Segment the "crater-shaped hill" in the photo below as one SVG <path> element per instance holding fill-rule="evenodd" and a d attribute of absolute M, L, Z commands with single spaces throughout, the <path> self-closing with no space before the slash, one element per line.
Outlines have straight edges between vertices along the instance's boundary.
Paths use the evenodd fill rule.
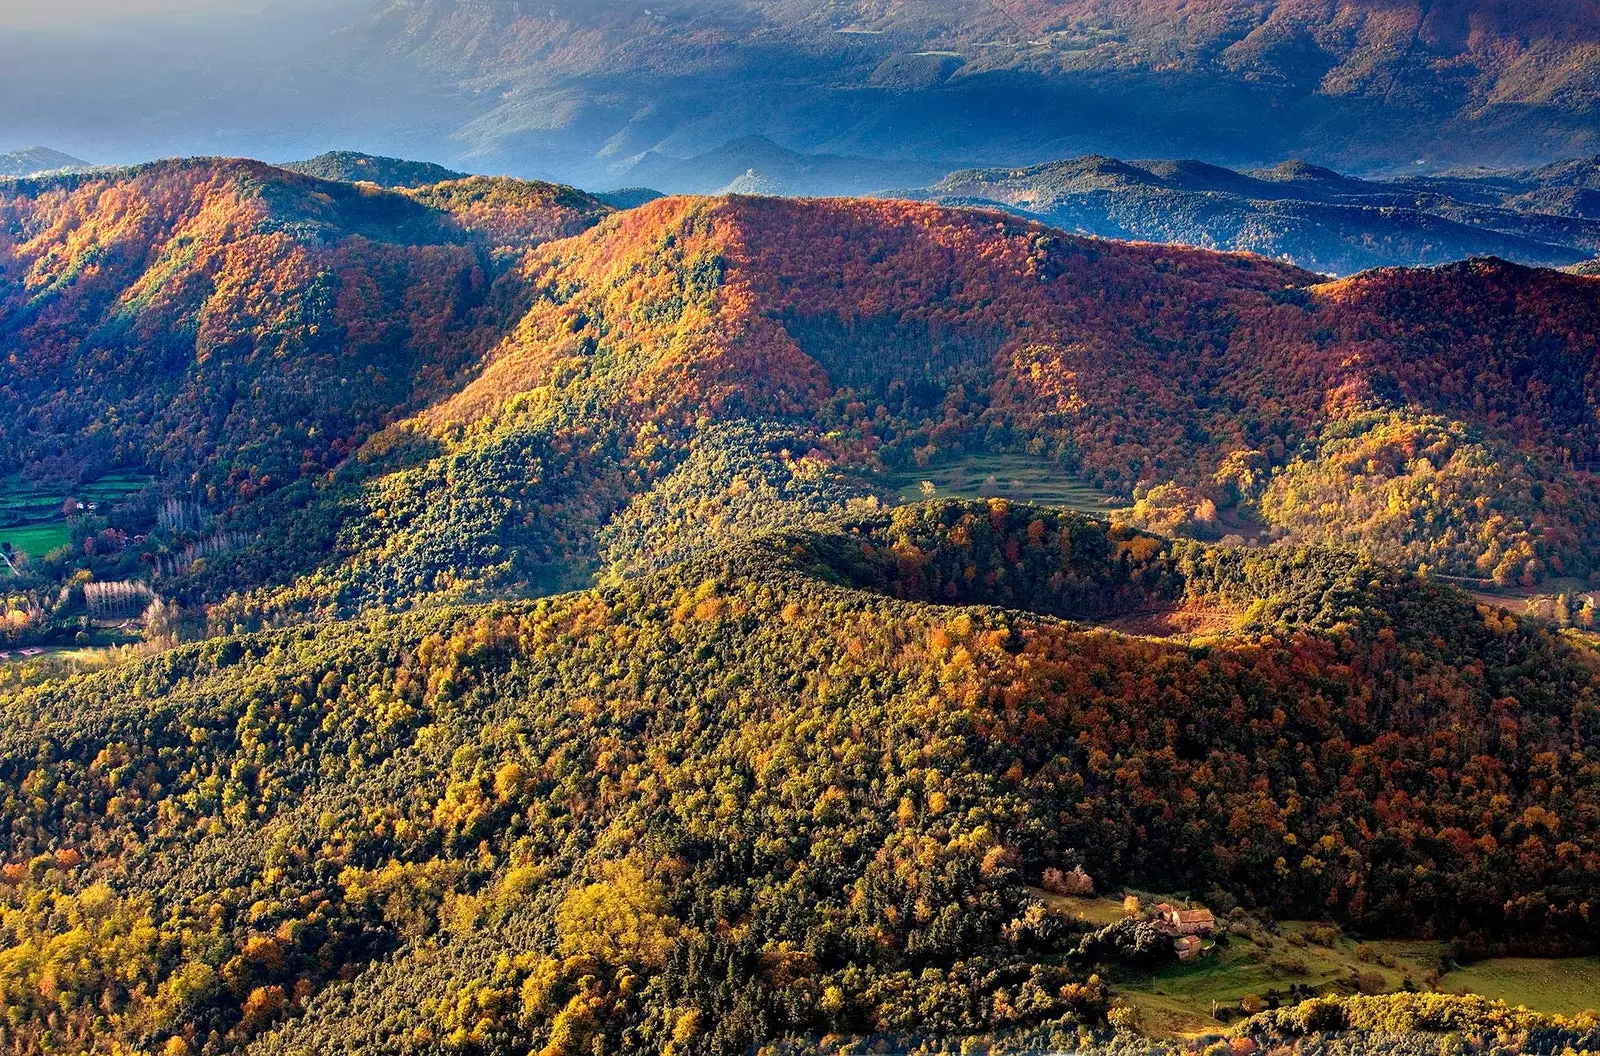
<path fill-rule="evenodd" d="M 448 379 L 501 338 L 509 304 L 527 303 L 496 247 L 513 240 L 519 248 L 581 230 L 610 210 L 593 199 L 553 186 L 482 180 L 426 188 L 410 196 L 307 177 L 250 161 L 203 159 L 110 172 L 0 183 L 0 343 L 11 360 L 0 388 L 0 460 L 8 471 L 52 472 L 70 479 L 132 465 L 175 480 L 194 475 L 221 505 L 338 463 L 375 431 L 444 391 Z"/>
<path fill-rule="evenodd" d="M 911 506 L 824 529 L 768 535 L 602 591 L 215 640 L 91 677 L 0 696 L 0 839 L 9 1039 L 196 1049 L 288 1054 L 465 1048 L 484 1054 L 579 1051 L 736 1053 L 792 1034 L 810 1052 L 824 1035 L 1006 1035 L 1052 1051 L 1105 1022 L 1104 954 L 1076 954 L 1082 933 L 1042 918 L 1025 886 L 1079 863 L 1108 890 L 1127 882 L 1390 935 L 1430 935 L 1476 949 L 1575 950 L 1593 942 L 1583 923 L 1596 871 L 1600 664 L 1582 643 L 1473 605 L 1465 595 L 1330 551 L 1214 549 L 997 501 Z M 1228 608 L 1241 632 L 1189 642 L 1130 637 L 988 602 L 1108 616 L 1156 602 Z"/>
<path fill-rule="evenodd" d="M 1338 282 L 1260 258 L 1075 237 L 998 213 L 889 201 L 674 198 L 620 213 L 572 189 L 477 177 L 398 192 L 292 174 L 257 163 L 209 160 L 0 185 L 0 340 L 16 359 L 0 390 L 0 459 L 8 470 L 77 480 L 114 469 L 144 472 L 184 489 L 255 545 L 207 563 L 200 579 L 168 588 L 207 602 L 260 585 L 216 612 L 221 626 L 447 595 L 551 589 L 650 569 L 763 528 L 813 524 L 914 487 L 928 466 L 949 475 L 980 455 L 1091 483 L 1130 503 L 1137 523 L 1180 534 L 1268 534 L 1361 548 L 1386 560 L 1506 583 L 1594 572 L 1597 508 L 1590 471 L 1600 457 L 1594 394 L 1600 311 L 1593 280 L 1483 260 L 1423 271 L 1376 271 Z"/>
<path fill-rule="evenodd" d="M 993 451 L 1080 476 L 1136 502 L 1135 517 L 1165 530 L 1223 533 L 1220 507 L 1302 540 L 1353 545 L 1394 561 L 1509 582 L 1592 570 L 1597 515 L 1588 468 L 1600 455 L 1594 401 L 1600 309 L 1592 280 L 1485 260 L 1420 271 L 1378 271 L 1335 283 L 1261 258 L 1076 238 L 1000 214 L 885 201 L 730 198 L 655 201 L 532 254 L 523 269 L 527 286 L 542 292 L 455 393 L 384 436 L 380 448 L 319 490 L 318 534 L 273 547 L 274 552 L 338 553 L 342 567 L 266 604 L 319 607 L 451 591 L 574 583 L 597 568 L 637 572 L 765 526 L 807 523 L 830 510 L 876 502 L 886 480 Z"/>

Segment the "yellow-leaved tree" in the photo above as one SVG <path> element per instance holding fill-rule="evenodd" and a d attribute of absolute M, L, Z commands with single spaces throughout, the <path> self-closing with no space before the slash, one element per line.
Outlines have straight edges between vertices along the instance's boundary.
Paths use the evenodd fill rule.
<path fill-rule="evenodd" d="M 647 878 L 638 865 L 628 860 L 606 864 L 601 880 L 576 888 L 567 895 L 556 912 L 562 955 L 569 957 L 587 956 L 606 963 L 655 967 L 664 964 L 669 944 L 676 931 L 676 922 L 664 914 L 664 890 L 659 882 Z"/>

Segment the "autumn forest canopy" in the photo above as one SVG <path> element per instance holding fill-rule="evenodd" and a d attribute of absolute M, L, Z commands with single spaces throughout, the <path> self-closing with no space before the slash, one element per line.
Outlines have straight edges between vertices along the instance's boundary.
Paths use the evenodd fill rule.
<path fill-rule="evenodd" d="M 1594 958 L 1600 881 L 1600 655 L 1591 593 L 1600 583 L 1600 279 L 1486 259 L 1334 278 L 1257 256 L 1077 236 L 1007 212 L 884 198 L 622 197 L 342 153 L 292 171 L 249 160 L 199 159 L 0 181 L 0 616 L 0 1051 L 20 1053 L 770 1053 L 899 1051 L 1352 1052 L 1375 1042 L 1418 1054 L 1600 1050 L 1596 1017 L 1450 993 L 1448 972 L 1495 958 Z M 1277 940 L 1291 947 L 1428 950 L 1429 968 L 1313 982 L 1302 951 L 1197 1041 L 1149 1030 L 1136 989 L 1189 961 Z M 1213 922 L 1185 946 L 1186 920 L 1203 906 Z"/>
<path fill-rule="evenodd" d="M 995 451 L 1045 463 L 1132 506 L 1137 523 L 1201 537 L 1262 532 L 1290 541 L 1343 545 L 1403 567 L 1514 586 L 1591 575 L 1597 517 L 1590 471 L 1600 460 L 1595 391 L 1600 314 L 1592 280 L 1483 260 L 1422 271 L 1377 271 L 1337 282 L 1255 258 L 1076 238 L 998 214 L 884 201 L 674 198 L 622 212 L 567 188 L 475 177 L 399 191 L 314 179 L 247 162 L 197 161 L 10 184 L 4 194 L 3 340 L 19 350 L 1 389 L 0 454 L 9 472 L 85 483 L 128 470 L 154 477 L 149 502 L 173 501 L 263 542 L 211 558 L 183 590 L 256 620 L 305 611 L 347 614 L 373 604 L 580 582 L 593 572 L 650 566 L 732 537 L 882 498 L 886 481 Z M 152 567 L 175 544 L 130 516 L 126 560 Z"/>

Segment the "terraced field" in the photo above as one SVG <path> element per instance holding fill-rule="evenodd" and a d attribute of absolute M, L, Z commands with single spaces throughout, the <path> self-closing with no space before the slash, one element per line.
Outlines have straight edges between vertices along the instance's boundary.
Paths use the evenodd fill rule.
<path fill-rule="evenodd" d="M 960 460 L 906 471 L 893 476 L 892 483 L 902 501 L 913 502 L 928 498 L 962 498 L 997 497 L 1061 507 L 1102 516 L 1127 505 L 1126 501 L 1082 482 L 1047 459 L 1012 453 L 971 455 Z M 923 487 L 924 481 L 933 486 L 931 495 Z"/>

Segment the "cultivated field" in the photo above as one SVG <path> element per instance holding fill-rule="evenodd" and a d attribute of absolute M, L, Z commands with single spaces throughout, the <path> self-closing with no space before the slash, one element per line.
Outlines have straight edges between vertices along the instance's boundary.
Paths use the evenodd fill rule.
<path fill-rule="evenodd" d="M 16 550 L 32 557 L 42 557 L 71 542 L 71 529 L 62 507 L 69 497 L 84 504 L 107 508 L 142 490 L 149 482 L 148 478 L 132 474 L 106 476 L 92 483 L 75 485 L 40 485 L 15 476 L 0 479 L 0 542 L 10 542 Z"/>
<path fill-rule="evenodd" d="M 998 497 L 1066 508 L 1102 516 L 1127 505 L 1126 501 L 1080 481 L 1047 459 L 1012 453 L 970 455 L 957 461 L 910 469 L 895 475 L 891 482 L 904 502 L 914 502 L 926 498 L 961 498 Z M 934 486 L 933 494 L 926 495 L 921 486 L 925 480 Z"/>

